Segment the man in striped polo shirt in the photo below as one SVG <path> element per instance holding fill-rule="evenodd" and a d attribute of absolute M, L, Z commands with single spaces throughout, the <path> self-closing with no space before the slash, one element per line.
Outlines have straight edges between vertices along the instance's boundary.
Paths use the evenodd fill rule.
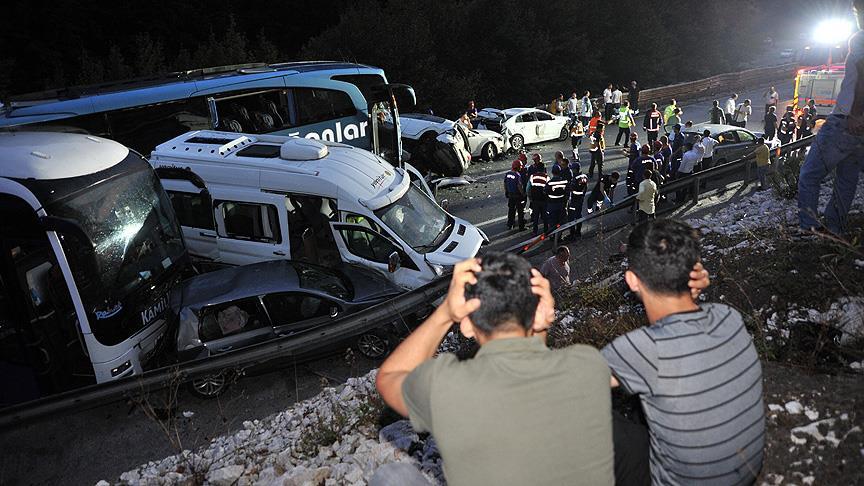
<path fill-rule="evenodd" d="M 640 395 L 648 427 L 650 447 L 650 478 L 653 485 L 701 484 L 733 485 L 753 483 L 762 468 L 764 432 L 761 365 L 751 338 L 738 311 L 721 304 L 696 304 L 688 286 L 689 272 L 700 259 L 699 234 L 685 224 L 671 220 L 653 220 L 637 226 L 629 237 L 627 253 L 629 267 L 625 274 L 627 285 L 643 301 L 650 325 L 620 336 L 601 351 L 613 373 L 612 386 L 622 386 L 627 392 Z M 644 463 L 645 449 L 639 450 L 637 436 L 615 427 L 616 477 L 620 485 L 628 477 L 636 483 L 647 483 L 646 472 L 619 470 L 619 464 L 637 464 Z"/>

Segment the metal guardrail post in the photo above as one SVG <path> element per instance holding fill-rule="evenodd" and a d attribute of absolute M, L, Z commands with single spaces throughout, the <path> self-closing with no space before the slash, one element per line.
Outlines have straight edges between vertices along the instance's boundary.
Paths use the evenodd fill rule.
<path fill-rule="evenodd" d="M 691 189 L 692 193 L 692 198 L 694 205 L 699 203 L 699 189 L 701 178 L 697 175 L 693 180 Z"/>
<path fill-rule="evenodd" d="M 749 160 L 748 160 L 744 162 L 745 170 L 744 181 L 743 181 L 746 186 L 747 183 L 748 185 L 751 178 L 751 165 Z"/>

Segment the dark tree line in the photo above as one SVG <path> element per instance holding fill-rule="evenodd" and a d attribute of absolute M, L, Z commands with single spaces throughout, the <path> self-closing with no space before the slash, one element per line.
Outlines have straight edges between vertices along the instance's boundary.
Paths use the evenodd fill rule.
<path fill-rule="evenodd" d="M 644 87 L 657 86 L 739 69 L 765 36 L 765 26 L 776 13 L 777 1 L 672 2 L 665 0 L 620 0 L 613 2 L 566 0 L 437 0 L 433 2 L 416 0 L 318 0 L 230 2 L 226 0 L 148 1 L 12 0 L 7 7 L 0 53 L 0 96 L 63 86 L 150 75 L 172 71 L 256 61 L 273 62 L 301 59 L 349 60 L 384 67 L 391 81 L 409 83 L 417 89 L 419 106 L 447 115 L 455 115 L 469 98 L 484 106 L 513 106 L 548 102 L 555 95 L 575 89 L 598 93 L 607 82 L 626 83 L 635 78 Z"/>

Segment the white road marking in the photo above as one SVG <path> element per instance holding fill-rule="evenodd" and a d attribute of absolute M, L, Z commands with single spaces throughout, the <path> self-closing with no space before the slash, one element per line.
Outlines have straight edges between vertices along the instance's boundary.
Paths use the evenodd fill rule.
<path fill-rule="evenodd" d="M 476 227 L 481 227 L 496 223 L 502 221 L 506 220 L 508 216 L 506 215 L 499 217 L 495 218 L 479 223 L 475 224 Z"/>

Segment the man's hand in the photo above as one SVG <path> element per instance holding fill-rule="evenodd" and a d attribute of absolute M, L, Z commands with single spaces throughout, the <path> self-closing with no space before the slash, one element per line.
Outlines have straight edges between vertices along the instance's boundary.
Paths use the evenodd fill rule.
<path fill-rule="evenodd" d="M 477 283 L 475 273 L 480 272 L 481 268 L 479 259 L 469 259 L 455 265 L 452 275 L 450 286 L 446 298 L 441 307 L 447 312 L 448 316 L 452 322 L 458 323 L 480 307 L 480 300 L 476 298 L 466 301 L 465 294 L 465 287 L 467 283 L 473 285 Z"/>
<path fill-rule="evenodd" d="M 546 332 L 555 319 L 555 301 L 552 295 L 549 281 L 536 269 L 531 269 L 532 275 L 531 281 L 532 289 L 532 293 L 538 296 L 539 300 L 531 330 L 532 334 L 545 336 Z"/>
<path fill-rule="evenodd" d="M 702 291 L 710 285 L 710 278 L 707 270 L 705 270 L 701 262 L 697 262 L 694 266 L 692 271 L 690 272 L 688 286 L 691 291 L 691 295 L 694 300 L 698 298 Z"/>

